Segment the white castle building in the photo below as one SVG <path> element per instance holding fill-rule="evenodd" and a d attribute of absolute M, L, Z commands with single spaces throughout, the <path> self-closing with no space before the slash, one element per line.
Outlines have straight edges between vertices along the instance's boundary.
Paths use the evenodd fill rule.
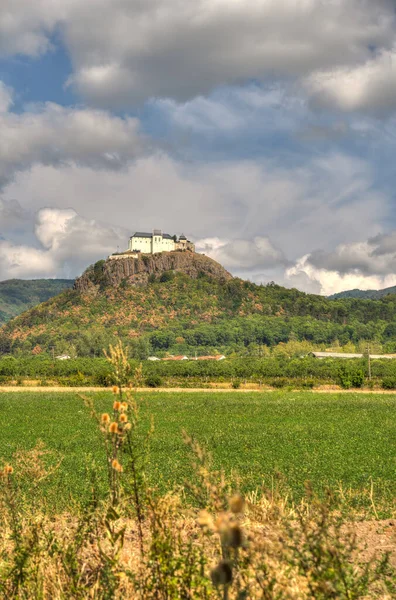
<path fill-rule="evenodd" d="M 178 250 L 186 250 L 195 251 L 195 247 L 193 243 L 188 240 L 183 234 L 177 240 L 177 236 L 172 236 L 159 230 L 153 230 L 152 233 L 137 232 L 130 237 L 128 251 L 148 254 L 152 254 L 162 252 L 168 252 Z"/>

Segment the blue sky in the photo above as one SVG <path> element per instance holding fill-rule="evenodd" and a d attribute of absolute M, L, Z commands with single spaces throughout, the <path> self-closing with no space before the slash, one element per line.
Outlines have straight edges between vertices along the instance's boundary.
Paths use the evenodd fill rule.
<path fill-rule="evenodd" d="M 352 287 L 375 288 L 396 284 L 395 154 L 396 136 L 396 14 L 393 0 L 328 0 L 164 0 L 54 0 L 3 0 L 0 17 L 0 278 L 76 277 L 89 263 L 127 245 L 128 236 L 136 230 L 158 228 L 171 233 L 187 233 L 199 247 L 237 275 L 259 282 L 273 281 L 324 295 Z"/>

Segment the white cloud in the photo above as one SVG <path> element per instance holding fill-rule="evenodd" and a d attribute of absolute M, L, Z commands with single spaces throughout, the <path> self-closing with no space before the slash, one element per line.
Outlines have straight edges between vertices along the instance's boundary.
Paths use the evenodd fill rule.
<path fill-rule="evenodd" d="M 387 234 L 380 234 L 363 242 L 339 244 L 332 252 L 316 251 L 302 257 L 291 267 L 286 272 L 286 281 L 290 283 L 299 281 L 303 289 L 309 290 L 310 285 L 319 286 L 321 293 L 328 295 L 347 289 L 380 289 L 396 285 L 396 232 L 391 232 Z"/>
<path fill-rule="evenodd" d="M 357 270 L 355 272 L 341 273 L 338 271 L 319 268 L 311 264 L 308 255 L 298 260 L 294 266 L 286 270 L 285 279 L 285 283 L 308 292 L 320 293 L 324 295 L 331 295 L 345 290 L 358 289 L 381 289 L 396 285 L 396 274 L 392 273 L 385 275 L 377 274 L 367 275 Z"/>
<path fill-rule="evenodd" d="M 0 279 L 4 279 L 16 277 L 27 278 L 66 276 L 74 276 L 79 273 L 92 262 L 104 257 L 117 250 L 117 245 L 123 245 L 127 232 L 121 228 L 108 226 L 94 219 L 84 219 L 72 209 L 62 209 L 46 208 L 41 210 L 36 214 L 35 225 L 36 245 L 17 243 L 7 240 L 0 240 Z"/>
<path fill-rule="evenodd" d="M 17 245 L 4 240 L 0 240 L 0 279 L 21 278 L 29 278 L 52 277 L 55 275 L 57 267 L 52 255 L 37 248 L 21 245 Z"/>
<path fill-rule="evenodd" d="M 345 111 L 373 111 L 377 113 L 393 111 L 396 107 L 396 48 L 391 51 L 382 51 L 374 58 L 362 64 L 325 71 L 315 73 L 308 77 L 305 83 L 305 87 L 316 105 L 324 106 L 328 108 L 335 107 Z"/>

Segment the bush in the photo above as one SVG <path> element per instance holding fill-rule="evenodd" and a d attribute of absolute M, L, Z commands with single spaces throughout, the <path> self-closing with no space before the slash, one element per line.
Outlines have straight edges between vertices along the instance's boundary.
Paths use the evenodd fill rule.
<path fill-rule="evenodd" d="M 352 387 L 357 388 L 361 388 L 364 384 L 365 378 L 364 374 L 362 370 L 360 370 L 355 373 L 352 374 L 351 379 Z"/>
<path fill-rule="evenodd" d="M 281 389 L 289 385 L 290 383 L 290 381 L 286 378 L 275 378 L 269 382 L 272 387 Z"/>
<path fill-rule="evenodd" d="M 154 388 L 161 387 L 162 383 L 162 379 L 159 375 L 153 374 L 148 376 L 145 380 L 145 385 L 148 387 Z"/>
<path fill-rule="evenodd" d="M 160 279 L 159 279 L 161 283 L 164 283 L 173 280 L 175 276 L 173 271 L 166 271 L 161 274 Z"/>
<path fill-rule="evenodd" d="M 396 377 L 385 377 L 382 381 L 382 388 L 385 389 L 396 389 Z"/>
<path fill-rule="evenodd" d="M 239 389 L 241 386 L 241 381 L 239 380 L 236 380 L 232 381 L 232 388 L 235 389 Z"/>
<path fill-rule="evenodd" d="M 301 387 L 304 389 L 313 389 L 315 384 L 314 380 L 310 379 L 302 382 Z"/>

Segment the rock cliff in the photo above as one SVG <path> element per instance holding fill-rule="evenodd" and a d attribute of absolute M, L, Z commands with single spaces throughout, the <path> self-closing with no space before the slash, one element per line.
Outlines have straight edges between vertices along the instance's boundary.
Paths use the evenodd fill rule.
<path fill-rule="evenodd" d="M 158 278 L 165 272 L 183 273 L 194 279 L 203 274 L 224 281 L 232 279 L 232 275 L 218 263 L 205 255 L 186 251 L 177 251 L 173 252 L 165 252 L 152 255 L 145 254 L 135 258 L 128 257 L 115 260 L 100 261 L 87 269 L 81 277 L 76 280 L 74 288 L 81 293 L 93 293 L 99 289 L 108 286 L 117 287 L 123 282 L 133 285 L 147 285 L 151 275 Z"/>

